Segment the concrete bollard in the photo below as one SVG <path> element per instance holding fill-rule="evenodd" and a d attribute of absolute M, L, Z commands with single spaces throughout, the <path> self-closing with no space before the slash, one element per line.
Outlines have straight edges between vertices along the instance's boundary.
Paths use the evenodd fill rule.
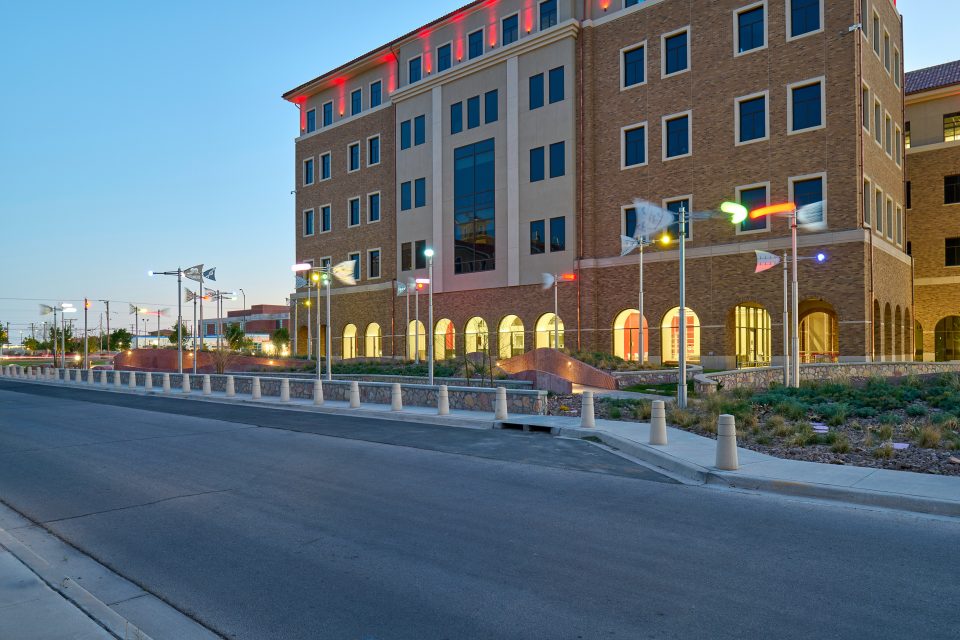
<path fill-rule="evenodd" d="M 137 379 L 135 371 L 130 371 L 128 381 L 128 388 L 135 389 L 137 388 Z"/>
<path fill-rule="evenodd" d="M 318 406 L 324 404 L 324 398 L 322 382 L 319 378 L 314 381 L 313 398 L 313 404 Z"/>
<path fill-rule="evenodd" d="M 94 385 L 96 382 L 96 372 L 90 368 L 87 373 L 87 377 L 86 381 L 88 385 Z"/>
<path fill-rule="evenodd" d="M 100 380 L 100 384 L 106 386 L 108 383 L 108 374 L 107 370 L 101 370 Z"/>
<path fill-rule="evenodd" d="M 31 379 L 35 379 L 36 376 L 34 368 L 32 366 L 28 368 L 28 378 Z"/>
<path fill-rule="evenodd" d="M 162 378 L 162 393 L 170 393 L 171 389 L 170 377 L 169 373 L 163 373 Z"/>
<path fill-rule="evenodd" d="M 204 374 L 202 381 L 202 395 L 211 395 L 211 380 L 209 374 Z"/>
<path fill-rule="evenodd" d="M 654 445 L 668 445 L 667 437 L 664 401 L 658 400 L 652 401 L 650 427 L 649 444 Z"/>
<path fill-rule="evenodd" d="M 495 408 L 495 420 L 506 420 L 508 416 L 506 388 L 502 387 L 496 387 Z"/>
<path fill-rule="evenodd" d="M 718 417 L 717 432 L 717 441 L 716 458 L 715 467 L 721 470 L 728 470 L 732 471 L 738 469 L 738 460 L 735 419 L 733 415 L 723 414 Z"/>
<path fill-rule="evenodd" d="M 190 374 L 184 372 L 181 376 L 182 381 L 181 388 L 181 392 L 184 394 L 191 394 Z"/>
<path fill-rule="evenodd" d="M 235 383 L 233 375 L 228 375 L 225 382 L 225 393 L 226 397 L 235 397 Z"/>
<path fill-rule="evenodd" d="M 581 428 L 595 428 L 596 426 L 594 408 L 594 399 L 592 391 L 583 391 L 581 398 Z"/>
<path fill-rule="evenodd" d="M 447 385 L 441 385 L 438 387 L 437 408 L 438 415 L 449 415 L 449 398 Z"/>
<path fill-rule="evenodd" d="M 402 394 L 402 388 L 400 383 L 393 383 L 391 386 L 391 411 L 403 411 Z"/>
<path fill-rule="evenodd" d="M 280 402 L 289 402 L 290 398 L 290 384 L 288 378 L 282 378 L 280 384 Z"/>
<path fill-rule="evenodd" d="M 251 393 L 252 399 L 257 400 L 261 399 L 261 392 L 260 377 L 253 377 L 252 382 Z"/>
<path fill-rule="evenodd" d="M 78 384 L 82 383 L 81 376 L 81 370 L 79 369 L 74 369 L 74 382 Z"/>
<path fill-rule="evenodd" d="M 114 371 L 114 386 L 116 387 L 120 387 L 122 382 L 121 371 Z"/>
<path fill-rule="evenodd" d="M 145 382 L 144 387 L 146 392 L 152 391 L 153 386 L 152 377 L 152 372 L 145 372 Z"/>
<path fill-rule="evenodd" d="M 349 398 L 349 404 L 350 408 L 360 408 L 360 400 L 359 385 L 357 381 L 350 381 Z"/>

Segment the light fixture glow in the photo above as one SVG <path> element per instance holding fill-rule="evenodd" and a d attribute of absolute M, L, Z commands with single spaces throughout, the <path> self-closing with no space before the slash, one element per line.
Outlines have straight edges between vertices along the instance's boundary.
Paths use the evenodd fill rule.
<path fill-rule="evenodd" d="M 424 250 L 424 256 L 428 258 L 432 258 L 434 255 L 434 251 L 432 248 L 428 248 Z"/>
<path fill-rule="evenodd" d="M 826 256 L 825 254 L 821 252 L 822 253 L 818 253 L 816 257 L 817 261 L 822 263 L 826 260 Z"/>
<path fill-rule="evenodd" d="M 720 206 L 721 211 L 731 216 L 730 220 L 732 224 L 739 224 L 745 221 L 748 216 L 748 210 L 742 204 L 727 201 L 729 202 L 723 202 Z"/>
<path fill-rule="evenodd" d="M 291 270 L 294 272 L 308 271 L 312 266 L 308 263 L 298 263 L 291 266 Z"/>
<path fill-rule="evenodd" d="M 790 213 L 796 210 L 796 205 L 790 201 L 786 203 L 776 204 L 758 208 L 750 212 L 749 217 L 752 219 L 762 218 L 761 217 L 783 213 Z"/>

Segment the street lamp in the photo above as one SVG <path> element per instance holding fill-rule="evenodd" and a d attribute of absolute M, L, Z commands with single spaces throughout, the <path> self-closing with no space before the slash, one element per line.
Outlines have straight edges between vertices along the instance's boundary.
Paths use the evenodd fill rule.
<path fill-rule="evenodd" d="M 183 374 L 183 340 L 180 334 L 182 327 L 182 284 L 183 270 L 179 268 L 175 271 L 169 271 L 161 272 L 149 271 L 147 276 L 162 275 L 177 275 L 177 283 L 178 317 L 177 321 L 178 347 L 178 373 Z M 158 349 L 159 347 L 159 311 L 158 313 Z"/>
<path fill-rule="evenodd" d="M 240 287 L 239 291 L 243 297 L 243 314 L 241 318 L 241 329 L 245 334 L 245 324 L 247 312 L 245 293 L 244 289 Z"/>
<path fill-rule="evenodd" d="M 433 267 L 434 249 L 428 248 L 423 251 L 428 263 L 428 274 L 429 285 L 428 296 L 429 294 L 428 310 L 428 385 L 434 385 L 435 334 L 434 326 L 433 289 Z"/>
<path fill-rule="evenodd" d="M 645 236 L 621 236 L 621 256 L 625 256 L 635 249 L 638 249 L 639 259 L 639 285 L 638 304 L 639 318 L 638 323 L 639 341 L 638 362 L 642 365 L 645 358 L 644 313 L 644 268 L 643 251 L 645 246 L 649 246 L 656 243 Z M 668 243 L 669 241 L 669 235 L 664 235 Z"/>
<path fill-rule="evenodd" d="M 577 278 L 576 273 L 568 273 L 556 274 L 542 273 L 543 290 L 548 289 L 552 287 L 554 291 L 554 311 L 553 318 L 554 348 L 560 351 L 559 340 L 559 326 L 558 303 L 558 286 L 560 282 L 575 282 Z"/>

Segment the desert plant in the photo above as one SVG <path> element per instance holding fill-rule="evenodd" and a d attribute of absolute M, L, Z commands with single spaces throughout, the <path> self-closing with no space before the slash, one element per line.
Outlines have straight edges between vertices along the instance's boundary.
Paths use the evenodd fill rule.
<path fill-rule="evenodd" d="M 877 434 L 880 440 L 884 442 L 892 440 L 893 434 L 893 428 L 891 424 L 882 424 L 877 431 Z"/>
<path fill-rule="evenodd" d="M 667 413 L 667 421 L 671 424 L 675 425 L 681 428 L 689 428 L 697 424 L 699 418 L 697 414 L 687 409 L 682 409 L 675 406 L 671 406 Z"/>
<path fill-rule="evenodd" d="M 919 417 L 924 416 L 928 413 L 928 409 L 924 404 L 918 403 L 912 403 L 906 407 L 905 411 L 908 416 L 915 417 Z"/>
<path fill-rule="evenodd" d="M 880 459 L 889 459 L 893 457 L 894 453 L 893 447 L 891 443 L 887 442 L 878 447 L 875 448 L 872 453 L 873 457 Z"/>
<path fill-rule="evenodd" d="M 850 449 L 850 442 L 848 437 L 843 434 L 838 434 L 831 445 L 831 451 L 835 453 L 848 453 Z"/>
<path fill-rule="evenodd" d="M 807 409 L 806 405 L 798 400 L 794 399 L 786 399 L 773 406 L 773 411 L 788 420 L 800 420 L 806 417 Z"/>
<path fill-rule="evenodd" d="M 937 448 L 940 444 L 942 437 L 942 433 L 940 429 L 932 425 L 928 425 L 920 429 L 918 434 L 915 439 L 916 444 L 921 447 L 928 448 Z"/>
<path fill-rule="evenodd" d="M 766 420 L 765 425 L 770 431 L 775 431 L 786 423 L 783 417 L 779 415 L 770 415 Z"/>
<path fill-rule="evenodd" d="M 789 442 L 792 446 L 804 447 L 815 442 L 817 437 L 809 423 L 798 423 L 795 427 L 793 436 Z"/>

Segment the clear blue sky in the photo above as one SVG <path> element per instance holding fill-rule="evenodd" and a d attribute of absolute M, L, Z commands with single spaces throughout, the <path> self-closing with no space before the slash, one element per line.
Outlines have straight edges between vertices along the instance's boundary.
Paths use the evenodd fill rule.
<path fill-rule="evenodd" d="M 247 303 L 282 303 L 291 289 L 293 253 L 293 140 L 299 124 L 295 107 L 279 99 L 282 92 L 463 4 L 448 0 L 434 3 L 358 0 L 348 3 L 232 0 L 141 2 L 119 1 L 71 2 L 6 2 L 0 10 L 0 319 L 11 324 L 13 341 L 26 324 L 39 321 L 36 301 L 107 299 L 176 308 L 176 290 L 173 278 L 148 278 L 145 272 L 201 263 L 218 268 L 218 285 L 247 291 Z M 906 27 L 905 64 L 909 71 L 960 57 L 960 47 L 943 12 L 944 0 L 899 0 Z M 115 304 L 113 326 L 132 324 L 124 303 Z M 103 307 L 97 301 L 90 315 L 95 326 Z M 239 300 L 226 308 L 241 308 Z"/>

